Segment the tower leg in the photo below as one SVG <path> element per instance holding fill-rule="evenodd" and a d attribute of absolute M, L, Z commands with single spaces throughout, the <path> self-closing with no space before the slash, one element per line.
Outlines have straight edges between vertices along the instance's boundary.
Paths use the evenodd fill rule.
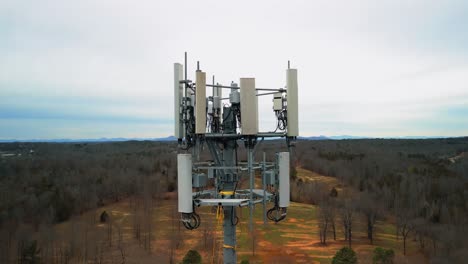
<path fill-rule="evenodd" d="M 233 206 L 225 206 L 224 209 L 224 243 L 223 247 L 224 261 L 225 264 L 233 264 L 237 263 L 236 248 L 235 250 L 236 240 L 236 211 Z"/>
<path fill-rule="evenodd" d="M 224 206 L 224 219 L 223 223 L 224 231 L 223 258 L 225 264 L 237 264 L 236 245 L 236 222 L 237 220 L 235 207 L 231 206 Z M 237 185 L 238 179 L 237 171 L 228 168 L 225 172 L 225 176 L 221 182 L 221 186 L 219 191 L 231 192 L 233 193 L 222 198 L 235 197 L 235 190 Z M 237 143 L 235 139 L 234 139 L 224 141 L 223 157 L 222 162 L 224 166 L 237 166 L 237 159 L 236 155 Z M 228 108 L 224 113 L 224 133 L 235 134 L 236 132 L 236 120 L 231 112 L 234 110 Z"/>

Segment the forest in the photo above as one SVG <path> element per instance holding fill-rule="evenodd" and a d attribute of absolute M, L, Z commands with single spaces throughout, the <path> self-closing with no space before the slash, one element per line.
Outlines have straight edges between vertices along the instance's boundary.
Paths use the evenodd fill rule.
<path fill-rule="evenodd" d="M 313 203 L 319 205 L 323 232 L 322 241 L 326 243 L 328 225 L 333 229 L 339 218 L 345 232 L 345 237 L 351 246 L 353 221 L 360 215 L 366 218 L 368 238 L 372 244 L 373 228 L 377 220 L 382 218 L 394 221 L 397 227 L 397 236 L 402 238 L 404 249 L 409 238 L 418 240 L 420 250 L 436 263 L 462 263 L 467 256 L 468 243 L 464 238 L 467 233 L 468 213 L 468 138 L 459 138 L 412 140 L 400 139 L 371 139 L 331 141 L 333 140 L 301 142 L 296 149 L 296 165 L 326 175 L 336 177 L 344 185 L 352 186 L 355 193 L 342 194 L 334 197 L 332 190 L 327 190 L 313 183 L 305 184 L 297 181 L 292 185 L 295 189 L 293 199 Z"/>
<path fill-rule="evenodd" d="M 372 245 L 375 235 L 375 225 L 377 221 L 388 221 L 396 224 L 396 236 L 400 239 L 405 252 L 408 240 L 417 241 L 420 250 L 432 263 L 462 263 L 468 256 L 468 244 L 464 238 L 468 231 L 468 138 L 423 139 L 298 140 L 292 150 L 291 197 L 293 201 L 316 205 L 318 209 L 317 217 L 321 243 L 325 245 L 342 234 L 351 248 L 357 219 L 364 219 L 367 227 L 367 237 Z M 84 246 L 71 239 L 73 233 L 56 233 L 54 227 L 88 211 L 126 199 L 130 199 L 134 237 L 144 247 L 151 247 L 153 226 L 145 220 L 145 215 L 151 214 L 157 204 L 164 199 L 172 199 L 170 194 L 177 190 L 176 155 L 178 151 L 176 142 L 130 141 L 126 142 L 80 143 L 0 143 L 0 263 L 69 263 L 78 258 L 104 264 L 98 257 L 107 245 L 88 243 Z M 316 181 L 304 181 L 295 174 L 297 167 L 337 178 L 341 185 L 330 188 Z M 267 159 L 273 158 L 275 152 L 287 148 L 283 141 L 264 141 L 259 144 L 255 158 L 260 161 L 262 152 L 266 152 Z M 120 231 L 119 225 L 109 225 L 108 230 L 101 234 L 89 232 L 89 236 L 106 236 Z M 239 157 L 244 155 L 243 148 L 239 148 Z"/>
<path fill-rule="evenodd" d="M 38 263 L 25 260 L 32 255 L 44 261 L 39 263 L 66 263 L 84 249 L 72 242 L 68 243 L 61 243 L 68 240 L 69 234 L 54 235 L 51 226 L 69 220 L 73 215 L 77 215 L 104 205 L 117 202 L 124 198 L 133 197 L 135 201 L 135 210 L 142 211 L 149 208 L 148 201 L 159 200 L 158 195 L 176 190 L 176 143 L 131 141 L 118 143 L 6 143 L 0 145 L 3 157 L 0 161 L 0 263 Z M 144 217 L 138 217 L 135 225 L 140 229 Z M 33 251 L 35 247 L 42 248 L 38 257 Z M 35 239 L 33 234 L 44 234 L 40 239 Z M 93 247 L 94 252 L 102 249 Z M 42 241 L 41 245 L 36 245 L 37 241 Z"/>

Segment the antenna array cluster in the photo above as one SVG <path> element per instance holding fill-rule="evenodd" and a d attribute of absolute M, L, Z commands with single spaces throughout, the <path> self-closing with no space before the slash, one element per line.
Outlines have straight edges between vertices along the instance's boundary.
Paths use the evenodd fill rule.
<path fill-rule="evenodd" d="M 297 70 L 288 68 L 286 72 L 286 84 L 284 88 L 257 88 L 255 82 L 255 78 L 240 78 L 238 83 L 232 82 L 228 86 L 214 82 L 214 75 L 212 84 L 206 83 L 206 73 L 201 71 L 198 62 L 194 83 L 187 78 L 187 54 L 185 54 L 185 67 L 179 63 L 174 63 L 174 94 L 175 132 L 181 152 L 177 157 L 178 167 L 178 207 L 183 225 L 190 230 L 200 227 L 201 220 L 195 209 L 200 206 L 215 206 L 224 213 L 224 263 L 236 263 L 236 225 L 239 221 L 235 208 L 246 206 L 250 207 L 250 229 L 253 229 L 253 210 L 255 204 L 263 203 L 264 218 L 277 222 L 283 220 L 286 216 L 290 195 L 290 181 L 289 177 L 290 161 L 290 151 L 277 153 L 274 161 L 265 161 L 265 153 L 262 162 L 255 162 L 254 155 L 256 148 L 265 138 L 285 138 L 289 150 L 299 133 L 298 120 L 298 93 Z M 276 129 L 272 132 L 259 132 L 258 96 L 273 96 L 273 112 L 277 121 Z M 237 148 L 242 141 L 247 151 L 247 162 L 238 161 Z M 255 170 L 259 170 L 262 177 L 262 188 L 255 188 Z M 211 160 L 200 160 L 200 154 L 206 145 L 211 155 Z M 249 189 L 238 188 L 240 179 L 249 176 Z M 273 207 L 266 211 L 267 202 L 273 202 Z M 223 98 L 223 90 L 230 92 Z M 207 97 L 207 91 L 211 87 L 211 93 Z"/>

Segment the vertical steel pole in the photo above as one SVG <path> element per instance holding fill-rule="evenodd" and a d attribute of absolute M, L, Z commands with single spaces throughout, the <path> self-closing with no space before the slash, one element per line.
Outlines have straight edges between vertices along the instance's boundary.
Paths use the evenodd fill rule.
<path fill-rule="evenodd" d="M 224 206 L 224 217 L 223 226 L 224 230 L 223 259 L 225 264 L 233 264 L 237 263 L 236 248 L 236 227 L 235 223 L 236 219 L 236 209 L 232 206 Z M 223 166 L 237 166 L 236 161 L 236 152 L 237 144 L 236 139 L 230 139 L 225 142 L 223 153 Z M 234 192 L 235 190 L 237 180 L 237 172 L 231 169 L 227 169 L 224 177 L 221 181 L 222 190 L 227 192 L 231 191 Z M 235 126 L 225 125 L 225 132 L 229 134 L 235 134 Z M 232 124 L 234 120 L 233 115 L 229 115 L 226 121 L 226 124 Z M 233 192 L 232 196 L 225 193 L 224 198 L 234 198 L 235 194 Z"/>
<path fill-rule="evenodd" d="M 235 251 L 236 243 L 236 227 L 233 222 L 236 221 L 236 212 L 234 206 L 224 206 L 224 219 L 223 223 L 224 231 L 224 242 L 223 246 L 224 262 L 225 263 L 233 264 L 237 262 L 236 249 Z M 231 140 L 226 144 L 226 148 L 224 151 L 224 166 L 235 166 L 235 154 L 236 140 Z M 234 191 L 235 186 L 233 170 L 228 170 L 228 174 L 227 172 L 223 184 L 223 191 Z M 224 195 L 224 198 L 230 198 L 230 195 Z"/>
<path fill-rule="evenodd" d="M 265 173 L 266 167 L 266 154 L 267 153 L 263 152 L 263 171 L 262 175 L 263 185 L 263 215 L 264 225 L 268 224 L 267 223 L 266 203 L 266 177 Z"/>
<path fill-rule="evenodd" d="M 185 73 L 184 79 L 187 80 L 187 52 L 185 52 L 184 57 L 184 65 L 185 63 L 184 67 Z"/>
<path fill-rule="evenodd" d="M 252 147 L 249 143 L 248 148 L 248 169 L 250 180 L 250 201 L 249 205 L 250 213 L 250 217 L 249 228 L 252 233 L 253 231 L 253 189 L 254 185 L 253 168 L 252 162 L 253 164 L 253 154 Z"/>
<path fill-rule="evenodd" d="M 215 94 L 215 89 L 217 89 L 217 87 L 214 87 L 215 83 L 215 77 L 213 74 L 212 79 L 212 85 L 213 85 L 212 90 L 212 94 L 213 98 Z"/>
<path fill-rule="evenodd" d="M 254 256 L 255 254 L 255 236 L 253 228 L 253 216 L 254 218 L 253 211 L 253 189 L 254 185 L 253 162 L 253 151 L 251 142 L 249 142 L 248 147 L 248 169 L 250 180 L 250 204 L 249 202 L 250 210 L 249 229 L 251 234 L 252 242 L 252 250 Z"/>

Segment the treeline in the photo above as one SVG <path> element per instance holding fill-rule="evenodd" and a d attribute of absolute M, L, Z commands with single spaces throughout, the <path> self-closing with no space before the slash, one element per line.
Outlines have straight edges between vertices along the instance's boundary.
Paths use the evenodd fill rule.
<path fill-rule="evenodd" d="M 351 244 L 353 222 L 359 217 L 366 219 L 368 238 L 372 244 L 375 221 L 386 218 L 395 222 L 397 226 L 397 238 L 401 238 L 405 252 L 406 244 L 410 238 L 418 242 L 420 249 L 435 262 L 448 263 L 462 263 L 468 256 L 468 243 L 465 238 L 468 233 L 468 150 L 468 138 L 451 138 L 449 139 L 399 140 L 377 139 L 353 140 L 299 141 L 295 148 L 295 154 L 297 165 L 324 175 L 336 177 L 345 185 L 351 187 L 356 193 L 340 193 L 333 195 L 330 189 L 318 183 L 310 183 L 296 182 L 292 184 L 293 194 L 301 193 L 296 199 L 305 200 L 319 205 L 319 219 L 322 243 L 326 243 L 327 233 L 331 232 L 336 238 L 336 223 L 342 226 L 346 239 Z"/>
<path fill-rule="evenodd" d="M 451 139 L 409 140 L 354 140 L 298 141 L 292 149 L 292 168 L 297 166 L 337 178 L 356 192 L 342 192 L 339 188 L 331 189 L 318 183 L 297 181 L 292 170 L 292 199 L 319 205 L 318 216 L 321 242 L 326 244 L 329 235 L 336 240 L 338 227 L 342 231 L 351 246 L 356 219 L 361 217 L 365 220 L 370 244 L 374 237 L 376 221 L 386 218 L 397 223 L 397 234 L 404 245 L 409 238 L 418 240 L 421 250 L 435 261 L 458 263 L 467 258 L 468 247 L 464 237 L 468 230 L 468 138 Z M 86 231 L 81 240 L 69 239 L 67 250 L 62 250 L 63 243 L 47 246 L 54 241 L 61 241 L 48 236 L 53 233 L 52 225 L 67 220 L 73 215 L 132 196 L 133 235 L 145 249 L 151 247 L 153 227 L 145 221 L 158 199 L 156 195 L 177 189 L 176 157 L 177 147 L 176 142 L 129 142 L 98 143 L 14 143 L 0 144 L 0 153 L 16 154 L 0 157 L 0 263 L 17 262 L 38 254 L 43 255 L 50 251 L 62 251 L 50 253 L 55 263 L 66 263 L 72 256 L 102 255 L 103 246 L 86 242 L 87 247 L 80 247 L 78 241 L 96 241 L 91 236 L 92 230 L 74 223 L 71 227 Z M 256 150 L 256 160 L 260 161 L 264 150 L 268 160 L 274 159 L 275 152 L 287 150 L 285 141 L 263 141 Z M 240 147 L 238 153 L 240 161 L 245 157 L 245 149 Z M 39 244 L 32 234 L 44 234 Z M 115 232 L 119 233 L 119 227 L 114 224 L 108 224 Z M 208 159 L 207 149 L 201 155 Z"/>
<path fill-rule="evenodd" d="M 128 141 L 130 142 L 106 143 L 14 143 L 0 144 L 0 151 L 15 155 L 6 155 L 0 158 L 0 263 L 7 263 L 24 260 L 28 256 L 34 255 L 35 249 L 39 247 L 33 239 L 33 234 L 50 228 L 53 224 L 68 220 L 72 216 L 130 196 L 150 202 L 148 196 L 176 190 L 177 186 L 175 155 L 177 147 L 176 143 Z M 135 204 L 135 208 L 138 212 L 140 206 L 146 206 L 147 202 Z"/>

